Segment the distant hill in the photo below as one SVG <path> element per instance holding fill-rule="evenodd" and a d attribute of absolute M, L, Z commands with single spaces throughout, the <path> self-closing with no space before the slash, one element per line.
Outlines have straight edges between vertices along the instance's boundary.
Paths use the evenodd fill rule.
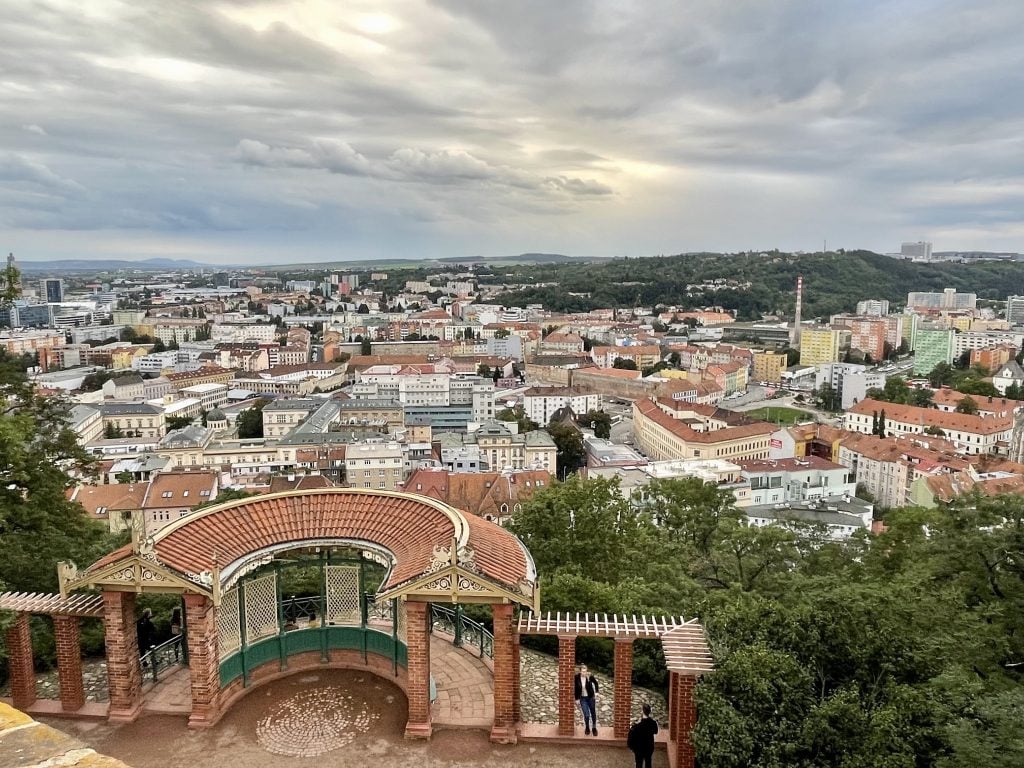
<path fill-rule="evenodd" d="M 764 313 L 792 317 L 797 276 L 804 276 L 804 319 L 853 311 L 858 300 L 872 298 L 887 299 L 896 307 L 904 306 L 909 291 L 939 291 L 947 287 L 978 294 L 982 299 L 1005 299 L 1007 295 L 1024 294 L 1024 262 L 987 261 L 967 264 L 910 262 L 866 251 L 838 253 L 792 254 L 772 251 L 768 253 L 732 254 L 688 254 L 664 257 L 616 259 L 599 263 L 541 264 L 520 267 L 510 279 L 518 283 L 556 283 L 552 286 L 523 289 L 498 295 L 493 301 L 518 307 L 537 302 L 554 311 L 587 311 L 593 308 L 674 305 L 687 309 L 715 305 L 737 311 L 740 320 L 759 319 Z M 693 288 L 719 277 L 746 285 L 740 289 L 716 286 Z"/>
<path fill-rule="evenodd" d="M 149 272 L 167 270 L 202 269 L 213 269 L 217 267 L 192 261 L 163 258 L 153 258 L 136 261 L 100 259 L 92 260 L 18 261 L 18 267 L 24 272 L 48 273 L 71 272 L 104 272 L 130 270 Z"/>
<path fill-rule="evenodd" d="M 459 264 L 474 263 L 492 263 L 496 262 L 508 264 L 547 263 L 578 263 L 592 261 L 590 257 L 575 257 L 562 254 L 538 253 L 524 253 L 519 255 L 509 256 L 502 256 L 450 257 L 438 259 L 440 263 L 455 263 Z"/>

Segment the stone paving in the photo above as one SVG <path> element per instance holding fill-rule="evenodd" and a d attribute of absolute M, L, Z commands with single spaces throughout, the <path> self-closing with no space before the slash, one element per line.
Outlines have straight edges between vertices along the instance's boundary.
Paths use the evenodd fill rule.
<path fill-rule="evenodd" d="M 558 719 L 557 658 L 522 647 L 521 652 L 521 713 L 524 722 L 555 724 Z M 634 685 L 632 697 L 633 719 L 640 718 L 642 703 L 651 703 L 653 717 L 661 723 L 667 722 L 667 706 L 664 698 L 660 693 Z M 614 702 L 614 687 L 612 678 L 601 673 L 595 672 L 599 687 L 597 720 L 599 724 L 611 725 Z M 575 711 L 577 724 L 583 726 L 581 711 L 577 707 Z"/>
<path fill-rule="evenodd" d="M 300 757 L 314 757 L 350 745 L 359 734 L 366 733 L 378 719 L 378 713 L 368 708 L 365 701 L 357 701 L 353 695 L 337 688 L 320 685 L 295 694 L 281 702 L 256 723 L 256 742 L 269 752 L 278 755 Z M 312 675 L 310 682 L 319 681 L 319 676 Z"/>
<path fill-rule="evenodd" d="M 490 669 L 469 650 L 458 648 L 434 633 L 431 637 L 431 673 L 435 683 L 437 696 L 432 706 L 431 714 L 432 720 L 436 725 L 489 726 L 493 719 L 494 704 L 493 699 L 493 676 Z"/>
<path fill-rule="evenodd" d="M 160 714 L 186 714 L 191 712 L 191 679 L 189 667 L 181 666 L 174 670 L 164 673 L 157 684 L 148 683 L 143 685 L 143 707 L 146 712 Z"/>

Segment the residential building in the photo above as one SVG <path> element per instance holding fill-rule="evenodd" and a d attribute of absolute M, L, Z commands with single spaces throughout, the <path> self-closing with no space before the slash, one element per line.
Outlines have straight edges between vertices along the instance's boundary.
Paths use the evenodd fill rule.
<path fill-rule="evenodd" d="M 405 458 L 401 445 L 396 442 L 367 442 L 347 446 L 345 458 L 346 479 L 349 486 L 356 488 L 369 488 L 387 490 L 395 490 L 401 487 L 404 479 Z"/>
<path fill-rule="evenodd" d="M 801 502 L 845 496 L 856 496 L 856 486 L 847 467 L 815 456 L 775 460 L 740 460 L 735 462 L 741 467 L 743 477 L 750 483 L 750 504 L 755 505 Z"/>
<path fill-rule="evenodd" d="M 227 401 L 228 386 L 223 383 L 205 383 L 185 387 L 179 390 L 179 396 L 183 398 L 191 398 L 199 401 L 201 410 L 210 411 Z"/>
<path fill-rule="evenodd" d="M 967 454 L 983 454 L 1005 452 L 1014 424 L 1013 415 L 999 416 L 972 415 L 866 399 L 848 409 L 843 418 L 843 428 L 848 431 L 871 435 L 874 419 L 885 412 L 885 435 L 924 435 L 927 429 L 941 430 L 941 436 L 950 441 L 958 451 Z"/>
<path fill-rule="evenodd" d="M 69 499 L 81 505 L 89 518 L 104 522 L 112 533 L 129 528 L 133 517 L 142 513 L 143 505 L 149 486 L 149 482 L 133 483 L 116 483 L 97 485 L 88 484 L 78 485 L 71 489 Z"/>
<path fill-rule="evenodd" d="M 551 484 L 552 476 L 548 471 L 528 469 L 498 472 L 453 472 L 447 469 L 433 468 L 423 468 L 415 471 L 405 483 L 404 490 L 436 499 L 487 520 L 503 523 L 513 518 L 522 509 L 522 505 L 538 490 Z"/>
<path fill-rule="evenodd" d="M 856 306 L 856 315 L 880 317 L 888 315 L 889 311 L 889 301 L 885 300 L 872 299 L 858 302 Z"/>
<path fill-rule="evenodd" d="M 56 278 L 49 278 L 41 281 L 40 292 L 41 296 L 47 304 L 61 304 L 64 300 L 64 289 L 63 280 Z"/>
<path fill-rule="evenodd" d="M 800 365 L 816 366 L 839 361 L 849 348 L 851 335 L 849 329 L 823 328 L 806 328 L 801 331 L 800 342 Z"/>
<path fill-rule="evenodd" d="M 566 407 L 571 408 L 574 413 L 580 415 L 592 410 L 597 411 L 600 407 L 600 397 L 597 393 L 586 392 L 580 389 L 571 387 L 531 387 L 523 393 L 523 406 L 526 416 L 541 426 L 546 426 L 556 412 Z"/>
<path fill-rule="evenodd" d="M 516 469 L 542 469 L 554 473 L 556 466 L 557 449 L 551 436 L 543 430 L 537 430 L 525 433 L 515 433 L 505 423 L 490 421 L 483 424 L 476 430 L 463 437 L 463 444 L 474 444 L 479 447 L 481 458 L 487 469 L 491 471 L 501 471 L 507 468 Z"/>
<path fill-rule="evenodd" d="M 1019 349 L 1011 345 L 998 345 L 996 346 L 970 350 L 970 354 L 969 361 L 971 366 L 980 365 L 990 371 L 996 371 L 1003 365 L 1015 357 Z"/>
<path fill-rule="evenodd" d="M 1006 317 L 1007 322 L 1012 326 L 1020 326 L 1024 325 L 1024 296 L 1015 296 L 1007 296 Z"/>
<path fill-rule="evenodd" d="M 873 516 L 873 504 L 862 499 L 844 496 L 827 499 L 819 499 L 807 502 L 795 502 L 755 506 L 751 505 L 743 510 L 747 517 L 749 524 L 756 526 L 776 525 L 785 527 L 796 526 L 802 530 L 807 525 L 822 526 L 829 537 L 834 540 L 843 540 L 859 532 L 870 532 Z"/>
<path fill-rule="evenodd" d="M 219 472 L 206 470 L 196 471 L 173 471 L 153 474 L 142 506 L 146 534 L 151 535 L 170 523 L 183 517 L 195 508 L 216 498 L 219 490 Z"/>
<path fill-rule="evenodd" d="M 928 375 L 939 363 L 952 364 L 954 357 L 953 344 L 954 330 L 928 327 L 921 324 L 917 329 L 914 341 L 914 359 L 913 374 L 918 375 Z"/>
<path fill-rule="evenodd" d="M 70 410 L 68 416 L 68 424 L 75 433 L 78 443 L 83 446 L 97 439 L 102 438 L 104 430 L 102 415 L 100 409 L 89 405 L 73 405 Z"/>
<path fill-rule="evenodd" d="M 909 292 L 907 300 L 907 310 L 941 310 L 976 309 L 977 301 L 976 293 L 958 293 L 955 288 L 945 288 L 942 293 L 934 292 Z"/>
<path fill-rule="evenodd" d="M 859 401 L 865 399 L 868 389 L 885 387 L 885 375 L 870 371 L 865 365 L 846 363 L 832 363 L 819 367 L 816 374 L 816 388 L 820 389 L 823 385 L 828 384 L 837 393 L 842 409 L 846 410 Z"/>
<path fill-rule="evenodd" d="M 105 382 L 101 387 L 104 397 L 117 400 L 143 399 L 145 392 L 143 380 L 139 375 L 127 375 L 111 379 Z"/>
<path fill-rule="evenodd" d="M 753 353 L 753 380 L 758 381 L 764 381 L 774 384 L 781 383 L 782 375 L 787 366 L 787 355 L 781 352 L 759 351 Z"/>

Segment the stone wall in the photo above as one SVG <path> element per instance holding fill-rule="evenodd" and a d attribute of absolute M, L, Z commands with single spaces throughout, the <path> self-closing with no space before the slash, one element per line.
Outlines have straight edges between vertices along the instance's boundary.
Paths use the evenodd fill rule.
<path fill-rule="evenodd" d="M 64 768 L 129 768 L 126 764 L 118 760 L 98 754 L 91 748 L 55 729 L 37 722 L 27 715 L 0 702 L 0 766 L 60 766 Z"/>

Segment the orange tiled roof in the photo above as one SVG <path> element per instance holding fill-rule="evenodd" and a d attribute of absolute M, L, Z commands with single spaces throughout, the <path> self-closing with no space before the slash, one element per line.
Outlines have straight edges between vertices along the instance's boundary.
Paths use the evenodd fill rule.
<path fill-rule="evenodd" d="M 946 431 L 952 430 L 974 434 L 993 434 L 1003 432 L 1013 428 L 1013 416 L 987 416 L 971 415 L 879 401 L 868 398 L 854 405 L 848 412 L 863 415 L 868 415 L 885 410 L 886 420 L 908 424 L 935 425 Z"/>
<path fill-rule="evenodd" d="M 482 575 L 502 584 L 517 588 L 524 579 L 532 578 L 532 562 L 528 562 L 526 550 L 514 535 L 491 523 L 424 497 L 406 493 L 335 488 L 253 497 L 197 511 L 158 532 L 153 545 L 158 561 L 183 574 L 197 574 L 220 567 L 227 576 L 231 566 L 256 553 L 277 546 L 323 539 L 336 539 L 372 542 L 390 551 L 396 562 L 383 589 L 392 589 L 429 572 L 436 547 L 449 548 L 454 537 L 474 550 L 477 569 Z M 128 546 L 105 557 L 89 568 L 93 571 L 131 554 Z"/>

